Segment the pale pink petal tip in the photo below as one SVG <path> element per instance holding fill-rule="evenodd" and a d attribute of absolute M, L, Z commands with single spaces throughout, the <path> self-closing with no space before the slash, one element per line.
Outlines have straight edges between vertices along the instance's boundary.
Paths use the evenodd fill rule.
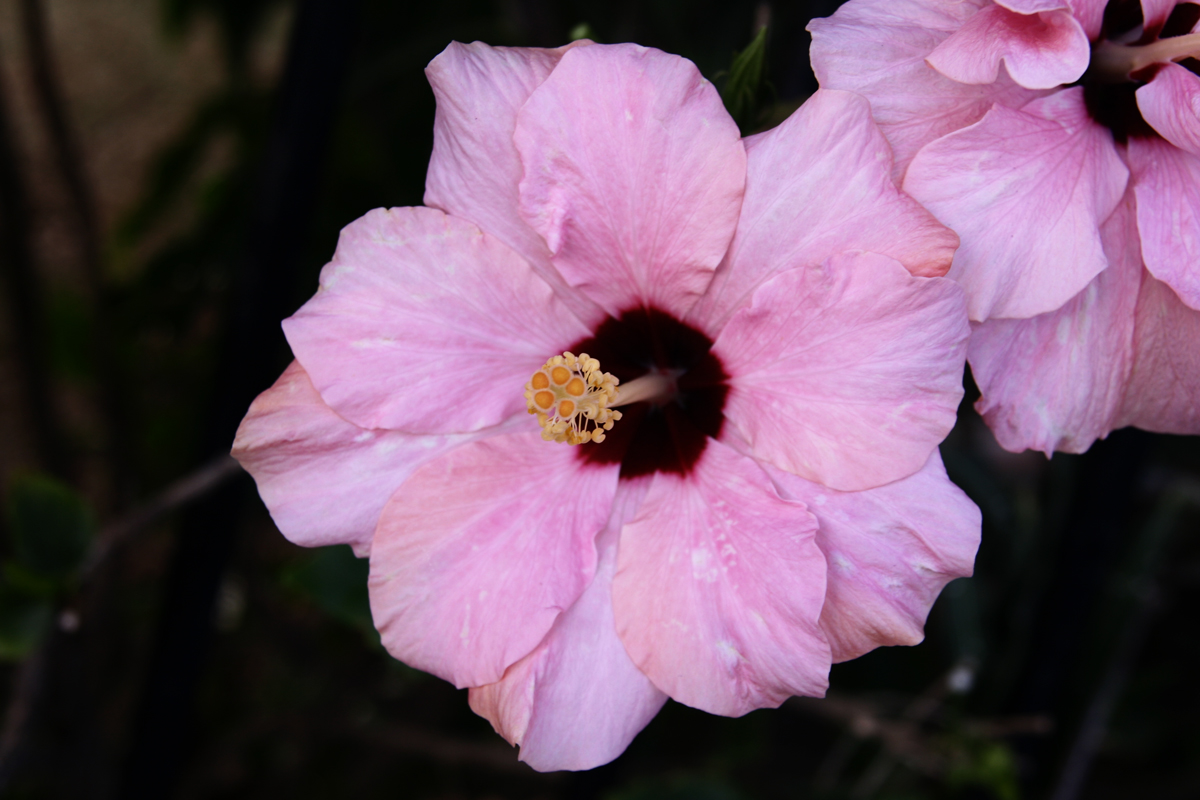
<path fill-rule="evenodd" d="M 304 547 L 349 543 L 360 556 L 368 553 L 380 512 L 397 487 L 421 464 L 465 440 L 463 436 L 415 437 L 392 431 L 362 429 L 337 416 L 321 399 L 300 364 L 294 360 L 274 385 L 255 400 L 238 430 L 232 453 L 257 482 L 259 493 L 281 532 L 291 541 Z"/>
<path fill-rule="evenodd" d="M 373 210 L 343 229 L 333 261 L 322 270 L 319 292 L 283 324 L 287 340 L 326 403 L 341 416 L 362 427 L 400 430 L 410 433 L 463 433 L 487 428 L 526 410 L 520 388 L 547 357 L 585 336 L 588 330 L 519 255 L 495 238 L 467 222 L 426 207 Z M 494 391 L 497 386 L 518 386 L 517 392 Z"/>
<path fill-rule="evenodd" d="M 1089 64 L 1090 48 L 1087 35 L 1069 11 L 1063 8 L 1019 13 L 999 5 L 984 7 L 934 49 L 926 59 L 930 65 L 951 79 L 965 84 L 990 84 L 997 80 L 1000 62 L 1004 62 L 1010 76 L 1020 85 L 1029 89 L 1048 89 L 1074 82 L 1083 74 Z"/>
<path fill-rule="evenodd" d="M 771 474 L 784 497 L 804 502 L 819 522 L 817 540 L 828 564 L 826 597 L 820 624 L 829 640 L 834 662 L 855 658 L 879 646 L 918 644 L 923 638 L 924 620 L 943 587 L 954 578 L 970 576 L 980 540 L 981 516 L 979 509 L 948 477 L 936 450 L 922 469 L 913 476 L 876 489 L 849 493 L 837 492 L 775 469 Z"/>
<path fill-rule="evenodd" d="M 733 316 L 713 347 L 731 377 L 725 417 L 757 457 L 803 477 L 842 490 L 861 490 L 897 480 L 918 471 L 954 424 L 962 392 L 961 379 L 969 331 L 961 288 L 948 279 L 914 277 L 892 258 L 872 253 L 845 253 L 818 265 L 787 271 L 761 285 L 751 304 Z"/>
<path fill-rule="evenodd" d="M 525 169 L 520 188 L 522 214 L 548 244 L 556 267 L 567 280 L 613 315 L 635 306 L 654 305 L 681 317 L 702 293 L 727 248 L 737 220 L 745 178 L 745 154 L 736 125 L 725 110 L 718 93 L 690 61 L 649 48 L 626 44 L 575 48 L 565 54 L 554 71 L 531 96 L 518 115 L 515 139 Z"/>
<path fill-rule="evenodd" d="M 434 142 L 426 179 L 425 204 L 470 222 L 491 233 L 526 259 L 537 273 L 552 286 L 577 315 L 589 323 L 597 322 L 602 311 L 569 287 L 550 262 L 550 253 L 543 240 L 520 215 L 518 186 L 524 170 L 513 137 L 518 112 L 535 89 L 548 77 L 568 49 L 589 43 L 579 41 L 557 49 L 493 47 L 478 41 L 468 44 L 453 42 L 431 62 L 425 70 L 437 102 L 434 126 Z"/>
<path fill-rule="evenodd" d="M 526 655 L 540 642 L 561 612 L 571 606 L 591 581 L 596 557 L 593 540 L 608 520 L 617 485 L 618 465 L 596 467 L 580 461 L 572 447 L 544 442 L 537 433 L 502 435 L 460 446 L 416 471 L 393 496 L 382 512 L 372 545 L 369 587 L 373 617 L 386 648 L 398 659 L 463 687 L 497 682 L 508 667 Z"/>
<path fill-rule="evenodd" d="M 851 92 L 820 89 L 778 127 L 745 140 L 748 157 L 746 191 L 735 237 L 706 294 L 689 313 L 689 320 L 715 335 L 733 313 L 748 303 L 755 288 L 776 273 L 798 266 L 822 262 L 831 256 L 849 250 L 867 250 L 896 258 L 914 275 L 939 276 L 948 272 L 959 238 L 910 197 L 898 190 L 891 177 L 892 155 L 890 147 L 871 118 L 871 108 L 864 98 Z"/>
<path fill-rule="evenodd" d="M 624 490 L 606 530 L 596 542 L 600 554 L 595 578 L 576 603 L 556 620 L 554 626 L 534 651 L 509 668 L 500 682 L 470 690 L 471 709 L 491 721 L 497 732 L 520 749 L 520 759 L 539 771 L 592 769 L 618 757 L 661 708 L 668 698 L 635 666 L 616 635 L 612 606 L 612 579 L 615 569 L 617 540 L 621 527 L 639 500 Z"/>
<path fill-rule="evenodd" d="M 622 530 L 617 574 L 613 586 L 616 627 L 628 653 L 655 685 L 675 700 L 712 713 L 735 717 L 761 707 L 776 707 L 791 695 L 822 696 L 827 688 L 831 651 L 818 622 L 825 594 L 826 564 L 815 540 L 817 522 L 803 504 L 781 499 L 758 464 L 711 439 L 691 475 L 656 474 L 638 515 Z"/>

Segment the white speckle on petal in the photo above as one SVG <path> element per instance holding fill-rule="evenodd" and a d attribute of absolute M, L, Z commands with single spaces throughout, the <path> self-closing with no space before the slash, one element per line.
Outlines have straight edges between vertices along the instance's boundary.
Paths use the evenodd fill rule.
<path fill-rule="evenodd" d="M 374 438 L 375 434 L 371 431 L 365 430 L 353 438 L 354 443 L 361 443 L 369 441 Z"/>
<path fill-rule="evenodd" d="M 715 582 L 719 576 L 719 570 L 717 565 L 713 563 L 712 553 L 704 548 L 696 548 L 691 553 L 692 571 L 694 579 L 710 583 Z"/>
<path fill-rule="evenodd" d="M 737 649 L 733 643 L 725 640 L 719 640 L 716 644 L 716 650 L 718 655 L 726 668 L 731 669 L 737 665 L 743 658 L 741 653 Z"/>

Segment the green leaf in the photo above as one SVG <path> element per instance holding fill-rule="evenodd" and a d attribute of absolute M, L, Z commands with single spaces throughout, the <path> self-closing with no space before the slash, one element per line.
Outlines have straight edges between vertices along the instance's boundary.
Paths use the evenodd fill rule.
<path fill-rule="evenodd" d="M 760 116 L 762 98 L 766 88 L 766 37 L 767 29 L 763 27 L 745 50 L 735 53 L 721 95 L 726 108 L 745 135 Z"/>
<path fill-rule="evenodd" d="M 339 545 L 320 548 L 311 556 L 284 573 L 282 580 L 285 586 L 303 595 L 323 611 L 343 623 L 367 632 L 374 632 L 367 590 L 368 560 L 356 558 L 349 546 Z"/>
<path fill-rule="evenodd" d="M 51 604 L 44 599 L 34 598 L 6 587 L 0 587 L 0 661 L 12 661 L 21 660 L 37 646 L 50 628 L 52 616 Z"/>
<path fill-rule="evenodd" d="M 68 487 L 46 476 L 27 473 L 14 476 L 9 485 L 7 511 L 14 552 L 20 566 L 31 572 L 59 579 L 69 577 L 82 563 L 91 545 L 95 527 L 92 514 L 83 499 Z"/>

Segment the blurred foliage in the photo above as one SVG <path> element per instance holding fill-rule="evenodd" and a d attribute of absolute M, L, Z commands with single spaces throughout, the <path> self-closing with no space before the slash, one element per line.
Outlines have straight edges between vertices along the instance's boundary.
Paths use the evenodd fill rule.
<path fill-rule="evenodd" d="M 80 567 L 90 547 L 94 533 L 94 520 L 86 504 L 76 492 L 52 478 L 28 473 L 16 473 L 8 485 L 6 510 L 8 527 L 11 536 L 16 565 L 22 570 L 51 579 L 63 580 Z"/>
<path fill-rule="evenodd" d="M 363 632 L 369 642 L 379 643 L 372 621 L 367 586 L 369 567 L 367 560 L 356 558 L 349 546 L 339 545 L 319 548 L 310 555 L 287 566 L 280 579 L 283 586 L 297 592 L 334 619 Z"/>
<path fill-rule="evenodd" d="M 769 114 L 766 106 L 767 96 L 772 93 L 766 78 L 766 53 L 767 31 L 765 27 L 760 29 L 748 47 L 734 55 L 721 92 L 725 106 L 744 135 L 753 132 Z"/>
<path fill-rule="evenodd" d="M 0 584 L 0 660 L 22 660 L 38 645 L 49 631 L 56 602 L 71 587 L 91 547 L 95 532 L 93 514 L 78 493 L 54 479 L 39 474 L 18 472 L 11 477 L 6 493 L 5 514 L 12 556 L 4 560 Z"/>

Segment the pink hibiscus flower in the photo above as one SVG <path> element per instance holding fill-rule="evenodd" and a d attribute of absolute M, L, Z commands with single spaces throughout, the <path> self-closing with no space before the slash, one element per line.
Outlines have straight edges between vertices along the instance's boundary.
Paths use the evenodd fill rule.
<path fill-rule="evenodd" d="M 964 285 L 974 329 L 968 358 L 982 394 L 977 406 L 1004 448 L 1081 452 L 1114 429 L 1128 425 L 1169 433 L 1200 433 L 1200 119 L 1199 4 L 1161 0 L 851 0 L 831 18 L 812 21 L 812 61 L 823 87 L 853 90 L 869 98 L 874 117 L 897 154 L 895 173 L 903 188 L 961 236 L 949 276 Z"/>
<path fill-rule="evenodd" d="M 957 238 L 893 185 L 889 151 L 861 97 L 821 91 L 782 126 L 743 141 L 712 86 L 684 59 L 633 45 L 584 45 L 549 51 L 452 44 L 427 70 L 439 104 L 424 207 L 372 211 L 345 229 L 315 297 L 283 324 L 297 361 L 251 406 L 234 446 L 284 535 L 304 546 L 346 542 L 369 558 L 372 612 L 387 650 L 402 661 L 471 690 L 470 703 L 538 769 L 587 769 L 614 759 L 668 698 L 727 716 L 825 691 L 830 664 L 885 644 L 917 643 L 929 607 L 946 581 L 970 573 L 980 525 L 977 508 L 947 479 L 935 447 L 954 423 L 968 331 L 961 288 L 944 278 Z"/>

